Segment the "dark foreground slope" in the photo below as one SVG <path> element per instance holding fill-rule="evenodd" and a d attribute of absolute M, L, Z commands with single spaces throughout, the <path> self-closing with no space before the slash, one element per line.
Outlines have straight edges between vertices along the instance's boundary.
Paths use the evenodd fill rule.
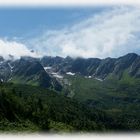
<path fill-rule="evenodd" d="M 140 119 L 134 113 L 128 115 L 127 112 L 122 112 L 118 115 L 112 115 L 113 111 L 107 112 L 101 109 L 97 109 L 96 107 L 91 106 L 91 107 L 81 103 L 73 99 L 68 98 L 61 95 L 53 91 L 37 87 L 26 85 L 19 85 L 10 83 L 6 84 L 0 84 L 0 131 L 7 131 L 11 132 L 15 131 L 19 131 L 23 132 L 26 131 L 33 132 L 31 131 L 40 132 L 78 132 L 76 131 L 88 132 L 99 131 L 97 132 L 110 131 L 133 131 L 140 130 L 140 124 L 139 126 Z"/>
<path fill-rule="evenodd" d="M 10 84 L 1 84 L 0 87 L 0 130 L 3 131 L 11 131 L 9 132 L 18 131 L 33 131 L 44 132 L 42 131 L 48 132 L 63 131 L 61 132 L 71 131 L 75 132 L 76 131 L 94 131 L 92 130 L 98 131 L 102 131 L 106 129 L 110 129 L 112 127 L 108 122 L 112 121 L 112 119 L 106 116 L 104 112 L 94 109 L 87 108 L 87 107 L 81 104 L 76 101 L 63 96 L 59 95 L 53 91 L 45 89 L 38 87 L 23 85 L 18 85 L 12 84 L 8 83 Z"/>

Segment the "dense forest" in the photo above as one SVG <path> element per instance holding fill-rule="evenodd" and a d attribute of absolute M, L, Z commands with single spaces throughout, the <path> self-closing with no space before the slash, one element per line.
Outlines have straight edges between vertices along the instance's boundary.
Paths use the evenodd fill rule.
<path fill-rule="evenodd" d="M 139 126 L 140 120 L 139 113 L 132 110 L 134 107 L 132 106 L 128 108 L 130 110 L 118 114 L 120 115 L 114 115 L 114 110 L 106 111 L 98 107 L 90 106 L 84 102 L 81 102 L 75 99 L 70 98 L 64 96 L 58 92 L 51 90 L 39 87 L 34 86 L 17 84 L 9 83 L 1 83 L 0 86 L 0 131 L 14 132 L 19 131 L 24 132 L 93 132 L 120 131 L 125 131 L 140 130 L 140 124 Z M 135 109 L 139 110 L 139 105 L 135 105 Z"/>
<path fill-rule="evenodd" d="M 48 90 L 37 87 L 9 84 L 1 84 L 0 89 L 0 116 L 1 122 L 0 129 L 4 131 L 14 131 L 12 130 L 19 131 L 42 131 L 40 132 L 47 131 L 53 131 L 51 132 L 60 131 L 83 131 L 104 130 L 107 126 L 107 128 L 111 127 L 104 124 L 104 123 L 109 120 L 103 112 L 95 109 L 90 109 L 85 107 L 81 104 L 77 102 L 66 97 L 59 95 L 53 91 Z"/>

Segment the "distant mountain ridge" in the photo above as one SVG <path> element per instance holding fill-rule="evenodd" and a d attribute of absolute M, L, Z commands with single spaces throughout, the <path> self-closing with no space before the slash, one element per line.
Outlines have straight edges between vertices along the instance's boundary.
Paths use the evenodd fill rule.
<path fill-rule="evenodd" d="M 68 57 L 64 58 L 57 56 L 55 57 L 45 56 L 39 59 L 38 58 L 26 57 L 21 57 L 20 59 L 16 60 L 6 60 L 5 61 L 3 57 L 0 57 L 0 81 L 19 83 L 35 85 L 38 85 L 43 87 L 50 88 L 61 91 L 63 85 L 62 84 L 60 79 L 67 74 L 76 75 L 81 75 L 86 77 L 95 78 L 102 80 L 103 80 L 110 77 L 117 77 L 117 79 L 121 79 L 124 74 L 126 73 L 130 76 L 136 78 L 140 78 L 140 56 L 134 53 L 129 53 L 129 54 L 122 56 L 118 58 L 104 58 L 106 59 L 90 58 L 87 59 L 83 58 L 75 58 L 75 59 L 68 56 Z"/>
<path fill-rule="evenodd" d="M 57 72 L 64 74 L 68 72 L 70 72 L 80 74 L 86 76 L 94 76 L 104 79 L 109 76 L 111 75 L 115 75 L 119 77 L 120 79 L 124 71 L 127 71 L 129 75 L 136 78 L 140 78 L 140 56 L 134 53 L 130 53 L 128 54 L 118 58 L 104 58 L 106 59 L 90 58 L 87 59 L 83 58 L 78 58 L 74 59 L 70 57 L 63 58 L 61 57 L 50 57 L 46 56 L 41 59 L 40 61 L 43 66 L 51 66 L 54 71 Z"/>

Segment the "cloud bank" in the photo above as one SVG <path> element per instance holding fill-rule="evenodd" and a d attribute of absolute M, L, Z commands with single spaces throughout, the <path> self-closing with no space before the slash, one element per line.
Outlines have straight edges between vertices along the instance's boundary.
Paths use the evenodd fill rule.
<path fill-rule="evenodd" d="M 6 59 L 10 59 L 10 56 L 13 56 L 14 59 L 18 59 L 22 56 L 26 56 L 37 57 L 39 56 L 35 53 L 30 51 L 24 44 L 16 42 L 17 41 L 9 41 L 4 39 L 0 39 L 0 56 L 1 56 Z"/>
<path fill-rule="evenodd" d="M 113 7 L 100 13 L 94 13 L 94 16 L 92 16 L 86 20 L 80 22 L 72 26 L 67 27 L 60 30 L 52 30 L 46 31 L 41 35 L 27 42 L 35 49 L 44 55 L 60 56 L 85 57 L 85 58 L 92 57 L 97 57 L 101 58 L 110 57 L 117 57 L 125 54 L 131 52 L 140 53 L 140 8 L 138 7 L 133 7 L 123 6 L 121 7 Z"/>
<path fill-rule="evenodd" d="M 6 59 L 9 59 L 9 55 L 13 55 L 15 59 L 19 59 L 22 56 L 40 57 L 44 55 L 55 56 L 60 56 L 64 57 L 68 56 L 77 57 L 83 57 L 87 58 L 92 57 L 104 58 L 109 57 L 118 57 L 125 54 L 133 52 L 140 54 L 140 7 L 120 6 L 122 7 L 116 7 L 104 8 L 101 12 L 93 13 L 93 15 L 86 19 L 73 25 L 66 26 L 63 28 L 56 30 L 46 30 L 43 34 L 39 35 L 35 38 L 24 39 L 24 44 L 17 41 L 11 41 L 4 39 L 0 39 L 0 56 L 2 56 Z M 30 51 L 34 49 L 34 52 Z M 56 25 L 57 27 L 57 22 Z"/>

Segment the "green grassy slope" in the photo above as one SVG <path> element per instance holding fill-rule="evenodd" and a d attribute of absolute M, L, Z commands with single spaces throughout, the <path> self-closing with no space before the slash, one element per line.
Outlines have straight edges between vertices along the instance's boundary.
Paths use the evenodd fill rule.
<path fill-rule="evenodd" d="M 67 76 L 71 84 L 69 88 L 73 91 L 73 95 L 70 97 L 84 103 L 88 106 L 92 108 L 97 108 L 105 111 L 108 115 L 108 116 L 112 116 L 116 121 L 121 119 L 123 121 L 118 123 L 124 124 L 124 126 L 129 126 L 130 123 L 132 127 L 140 127 L 140 119 L 139 121 L 140 115 L 140 110 L 139 112 L 140 104 L 140 79 L 136 79 L 131 77 L 126 73 L 124 73 L 122 78 L 121 80 L 117 80 L 114 78 L 109 77 L 107 80 L 101 81 L 94 79 L 85 78 L 81 76 Z"/>
<path fill-rule="evenodd" d="M 88 100 L 96 100 L 100 102 L 106 102 L 110 107 L 110 103 L 113 103 L 111 99 L 116 98 L 116 100 L 119 100 L 120 98 L 120 101 L 123 105 L 123 101 L 128 100 L 126 99 L 130 98 L 133 100 L 138 99 L 136 100 L 140 100 L 140 80 L 129 77 L 127 76 L 129 75 L 124 75 L 124 76 L 121 80 L 109 79 L 102 81 L 101 81 L 94 79 L 86 78 L 82 76 L 68 76 L 66 77 L 69 81 L 71 84 L 68 88 L 74 92 L 72 98 L 76 99 L 80 101 L 84 102 Z M 115 102 L 114 103 L 115 104 L 116 104 Z"/>

